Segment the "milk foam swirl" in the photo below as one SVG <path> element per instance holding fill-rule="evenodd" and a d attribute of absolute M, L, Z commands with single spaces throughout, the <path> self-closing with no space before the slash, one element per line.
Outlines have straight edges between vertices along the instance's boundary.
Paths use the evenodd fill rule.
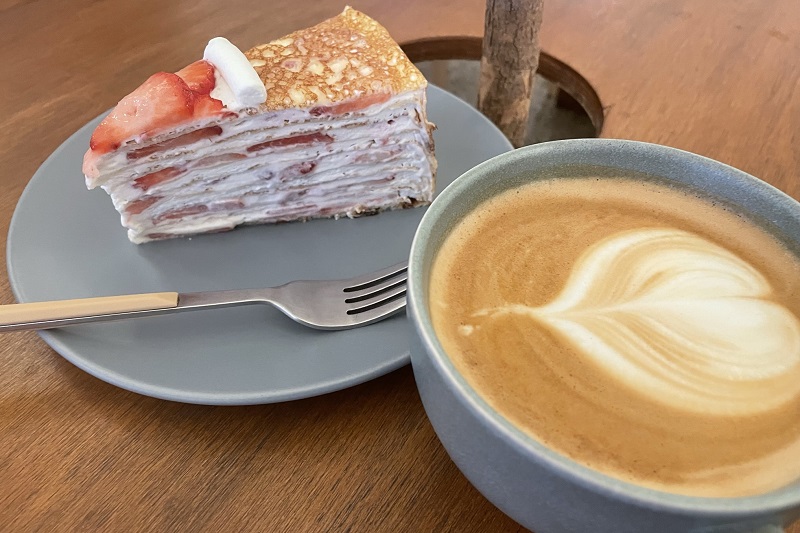
<path fill-rule="evenodd" d="M 645 228 L 617 233 L 596 243 L 577 261 L 563 290 L 552 302 L 538 308 L 516 303 L 480 311 L 473 316 L 526 315 L 559 333 L 588 358 L 628 386 L 660 402 L 691 411 L 736 415 L 755 413 L 776 407 L 800 393 L 800 384 L 791 375 L 800 365 L 800 320 L 786 308 L 770 299 L 773 290 L 767 280 L 751 265 L 711 241 L 682 230 Z"/>

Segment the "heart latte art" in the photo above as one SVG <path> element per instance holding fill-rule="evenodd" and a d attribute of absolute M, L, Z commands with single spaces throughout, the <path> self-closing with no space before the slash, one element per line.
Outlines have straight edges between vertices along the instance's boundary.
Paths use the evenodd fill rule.
<path fill-rule="evenodd" d="M 434 261 L 430 281 L 430 309 L 436 335 L 458 371 L 490 406 L 524 432 L 550 448 L 596 470 L 640 485 L 676 493 L 709 496 L 742 496 L 767 492 L 800 480 L 800 259 L 774 236 L 737 214 L 701 197 L 650 182 L 620 179 L 575 178 L 546 180 L 506 192 L 484 203 L 454 228 Z"/>
<path fill-rule="evenodd" d="M 768 299 L 773 292 L 768 282 L 757 270 L 733 254 L 707 240 L 684 231 L 672 229 L 638 229 L 614 235 L 594 245 L 575 264 L 563 291 L 551 303 L 538 307 L 515 303 L 476 312 L 473 316 L 499 317 L 511 313 L 526 316 L 557 331 L 587 358 L 624 383 L 659 401 L 686 409 L 723 414 L 753 413 L 783 404 L 800 392 L 800 381 L 791 378 L 800 363 L 800 321 L 782 305 Z"/>

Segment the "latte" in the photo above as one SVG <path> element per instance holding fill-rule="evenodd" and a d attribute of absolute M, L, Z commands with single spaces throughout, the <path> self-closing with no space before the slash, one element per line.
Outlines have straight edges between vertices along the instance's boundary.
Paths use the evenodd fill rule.
<path fill-rule="evenodd" d="M 742 496 L 767 492 L 800 479 L 800 258 L 769 233 L 732 210 L 683 191 L 643 180 L 577 178 L 545 180 L 503 193 L 481 205 L 454 228 L 436 257 L 430 279 L 430 308 L 435 332 L 454 365 L 490 406 L 536 440 L 586 466 L 633 483 L 675 493 L 705 496 Z"/>

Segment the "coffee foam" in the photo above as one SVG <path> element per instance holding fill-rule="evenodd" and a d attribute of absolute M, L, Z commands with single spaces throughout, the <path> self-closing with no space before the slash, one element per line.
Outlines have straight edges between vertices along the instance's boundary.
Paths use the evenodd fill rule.
<path fill-rule="evenodd" d="M 576 262 L 562 292 L 551 302 L 538 308 L 517 303 L 476 311 L 474 317 L 522 314 L 557 331 L 583 355 L 628 386 L 676 408 L 716 414 L 755 414 L 778 407 L 800 394 L 800 381 L 792 379 L 800 364 L 800 321 L 783 306 L 770 300 L 772 289 L 766 279 L 749 264 L 712 242 L 683 230 L 646 228 L 626 231 L 607 237 L 593 246 Z"/>
<path fill-rule="evenodd" d="M 646 486 L 678 493 L 711 496 L 747 495 L 765 492 L 800 479 L 800 321 L 800 260 L 767 233 L 734 212 L 661 185 L 636 181 L 587 178 L 545 181 L 499 195 L 471 214 L 455 228 L 437 257 L 432 271 L 430 301 L 434 329 L 455 366 L 489 404 L 522 430 L 561 453 L 605 473 Z"/>

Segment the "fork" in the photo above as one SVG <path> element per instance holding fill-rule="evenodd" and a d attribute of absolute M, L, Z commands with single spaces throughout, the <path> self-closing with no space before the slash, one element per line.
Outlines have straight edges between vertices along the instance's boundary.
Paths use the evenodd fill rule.
<path fill-rule="evenodd" d="M 252 304 L 271 304 L 296 322 L 315 329 L 328 330 L 349 329 L 378 322 L 402 311 L 405 307 L 407 263 L 403 262 L 379 271 L 349 279 L 337 280 L 302 280 L 290 282 L 280 286 L 265 288 L 186 293 L 168 292 L 87 298 L 80 299 L 0 305 L 0 333 L 23 330 L 46 329 L 92 322 L 123 319 L 205 309 Z"/>

